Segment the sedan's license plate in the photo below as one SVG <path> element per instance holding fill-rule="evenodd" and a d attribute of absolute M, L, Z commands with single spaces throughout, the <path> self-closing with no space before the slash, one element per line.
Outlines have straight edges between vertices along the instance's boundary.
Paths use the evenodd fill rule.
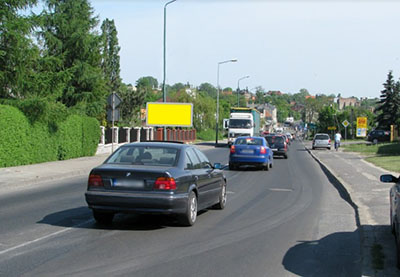
<path fill-rule="evenodd" d="M 112 186 L 116 187 L 133 188 L 144 188 L 144 181 L 142 180 L 123 180 L 113 179 L 112 184 Z"/>
<path fill-rule="evenodd" d="M 254 152 L 254 150 L 248 149 L 243 149 L 241 152 L 245 154 L 253 154 Z"/>
<path fill-rule="evenodd" d="M 275 152 L 279 150 L 277 148 L 273 148 L 273 149 L 271 150 Z"/>

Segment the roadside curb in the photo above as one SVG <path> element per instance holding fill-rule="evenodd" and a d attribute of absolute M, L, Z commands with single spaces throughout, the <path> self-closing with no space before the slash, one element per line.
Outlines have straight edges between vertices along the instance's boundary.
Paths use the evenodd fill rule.
<path fill-rule="evenodd" d="M 350 185 L 345 182 L 342 178 L 338 177 L 334 170 L 333 170 L 312 153 L 308 147 L 302 142 L 305 149 L 311 156 L 321 167 L 323 171 L 334 186 L 338 191 L 341 197 L 353 208 L 355 212 L 355 216 L 356 224 L 358 228 L 360 233 L 361 255 L 361 268 L 362 276 L 378 276 L 373 268 L 371 267 L 372 263 L 372 258 L 370 252 L 371 247 L 375 242 L 375 235 L 373 231 L 363 226 L 364 221 L 362 217 L 364 215 L 360 215 L 358 206 L 351 197 L 351 192 Z"/>

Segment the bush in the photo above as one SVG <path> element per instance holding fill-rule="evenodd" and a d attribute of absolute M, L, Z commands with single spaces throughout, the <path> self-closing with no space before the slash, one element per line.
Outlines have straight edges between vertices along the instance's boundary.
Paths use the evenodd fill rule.
<path fill-rule="evenodd" d="M 0 105 L 0 167 L 14 166 L 31 163 L 31 147 L 29 138 L 30 130 L 30 126 L 29 122 L 22 112 L 14 107 L 4 105 Z"/>
<path fill-rule="evenodd" d="M 207 129 L 196 133 L 196 137 L 198 140 L 211 141 L 215 141 L 216 133 L 215 129 Z M 218 135 L 218 139 L 223 139 L 223 136 L 221 131 L 219 131 Z"/>
<path fill-rule="evenodd" d="M 69 159 L 84 156 L 94 155 L 96 151 L 100 136 L 100 130 L 99 123 L 96 119 L 84 116 L 72 115 L 59 125 L 59 129 L 57 133 L 59 138 L 58 155 L 58 159 L 61 160 Z"/>
<path fill-rule="evenodd" d="M 41 123 L 36 123 L 31 127 L 30 137 L 30 141 L 32 152 L 32 163 L 39 163 L 49 161 L 53 161 L 58 159 L 57 154 L 58 141 L 56 134 L 52 131 L 48 125 Z"/>
<path fill-rule="evenodd" d="M 90 117 L 83 117 L 82 128 L 83 134 L 82 147 L 82 156 L 92 156 L 96 153 L 100 138 L 101 134 L 100 126 L 98 121 L 94 118 Z"/>
<path fill-rule="evenodd" d="M 100 136 L 100 129 L 99 122 L 95 119 L 90 117 L 74 115 L 68 116 L 63 122 L 57 122 L 53 120 L 46 123 L 42 121 L 37 121 L 31 124 L 25 115 L 15 107 L 0 104 L 0 167 L 14 166 L 27 164 L 58 160 L 62 160 L 85 156 L 95 155 Z"/>

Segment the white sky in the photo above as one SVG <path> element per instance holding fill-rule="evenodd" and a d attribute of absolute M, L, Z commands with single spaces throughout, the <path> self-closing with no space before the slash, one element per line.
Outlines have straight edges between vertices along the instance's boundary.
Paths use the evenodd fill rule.
<path fill-rule="evenodd" d="M 250 78 L 240 81 L 240 87 L 252 89 L 259 85 L 268 90 L 280 90 L 286 93 L 296 93 L 302 88 L 307 88 L 312 95 L 319 93 L 363 97 L 379 97 L 389 70 L 393 70 L 395 79 L 399 79 L 400 55 L 400 1 L 320 1 L 206 0 L 178 0 L 167 7 L 167 83 L 172 85 L 178 82 L 191 84 L 197 86 L 206 81 L 217 86 L 217 63 L 237 57 L 238 62 L 220 65 L 220 86 L 236 88 L 239 78 L 250 74 Z M 167 1 L 151 0 L 92 0 L 91 3 L 101 21 L 107 18 L 115 20 L 121 52 L 121 76 L 124 82 L 134 84 L 138 78 L 145 76 L 154 76 L 161 84 L 163 79 L 163 8 Z"/>

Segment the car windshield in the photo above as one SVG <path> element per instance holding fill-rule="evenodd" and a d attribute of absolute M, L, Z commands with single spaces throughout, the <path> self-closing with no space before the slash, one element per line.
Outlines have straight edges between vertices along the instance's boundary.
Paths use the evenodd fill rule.
<path fill-rule="evenodd" d="M 179 150 L 175 148 L 168 147 L 152 146 L 130 146 L 126 147 L 121 147 L 104 163 L 109 164 L 131 164 L 140 165 L 163 166 L 175 166 L 177 162 Z"/>
<path fill-rule="evenodd" d="M 229 122 L 229 128 L 250 128 L 252 127 L 251 120 L 245 119 L 230 119 Z"/>
<path fill-rule="evenodd" d="M 329 140 L 330 139 L 328 135 L 316 135 L 315 138 L 317 140 Z"/>
<path fill-rule="evenodd" d="M 263 145 L 262 139 L 252 138 L 240 138 L 236 140 L 235 144 L 240 145 Z"/>

